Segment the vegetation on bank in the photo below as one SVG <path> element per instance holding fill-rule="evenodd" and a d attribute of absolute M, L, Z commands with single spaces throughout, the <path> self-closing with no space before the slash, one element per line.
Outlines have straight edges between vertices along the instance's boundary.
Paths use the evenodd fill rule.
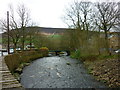
<path fill-rule="evenodd" d="M 35 50 L 20 51 L 13 54 L 11 54 L 4 57 L 6 58 L 4 58 L 6 63 L 8 67 L 11 72 L 12 74 L 13 72 L 13 74 L 17 72 L 18 73 L 20 74 L 21 73 L 23 68 L 25 67 L 23 66 L 30 65 L 28 63 L 32 62 L 32 61 L 37 59 L 40 58 L 44 57 L 48 55 L 48 48 L 43 47 L 42 48 Z M 44 50 L 42 49 L 44 48 Z"/>
<path fill-rule="evenodd" d="M 104 54 L 100 55 L 89 55 L 91 54 L 87 55 L 84 55 L 80 53 L 80 50 L 78 50 L 76 51 L 71 53 L 71 58 L 73 58 L 81 60 L 84 64 L 87 69 L 88 69 L 88 73 L 92 74 L 93 75 L 94 75 L 97 80 L 105 83 L 110 87 L 118 87 L 120 86 L 120 82 L 118 81 L 120 81 L 119 76 L 120 78 L 119 69 L 119 65 L 118 54 L 113 55 L 109 56 L 111 55 L 102 55 Z"/>
<path fill-rule="evenodd" d="M 120 78 L 119 69 L 119 60 L 117 59 L 113 59 L 107 58 L 109 59 L 100 60 L 96 60 L 93 62 L 87 62 L 89 61 L 85 62 L 84 63 L 87 67 L 89 71 L 89 73 L 90 73 L 95 76 L 95 77 L 97 80 L 107 84 L 109 87 L 115 88 L 120 87 L 120 81 L 119 83 L 120 79 L 119 76 Z"/>

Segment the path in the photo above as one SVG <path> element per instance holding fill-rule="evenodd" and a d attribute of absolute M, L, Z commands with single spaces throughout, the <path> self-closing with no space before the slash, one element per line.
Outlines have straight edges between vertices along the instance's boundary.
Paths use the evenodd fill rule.
<path fill-rule="evenodd" d="M 60 57 L 54 56 L 56 57 L 47 57 L 40 59 L 39 59 L 35 61 L 29 66 L 25 67 L 22 74 L 21 75 L 21 84 L 26 88 L 105 88 L 104 84 L 101 83 L 96 81 L 91 75 L 87 74 L 87 72 L 84 68 L 83 64 L 78 60 L 75 60 L 68 57 Z"/>

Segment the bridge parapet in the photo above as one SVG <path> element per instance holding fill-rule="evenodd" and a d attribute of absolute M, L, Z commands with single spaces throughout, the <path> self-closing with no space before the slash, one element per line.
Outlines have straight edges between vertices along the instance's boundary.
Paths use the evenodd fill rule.
<path fill-rule="evenodd" d="M 56 56 L 60 55 L 62 53 L 66 53 L 66 56 L 69 56 L 70 55 L 70 51 L 68 50 L 54 50 L 52 51 L 48 51 L 50 52 L 54 52 Z"/>

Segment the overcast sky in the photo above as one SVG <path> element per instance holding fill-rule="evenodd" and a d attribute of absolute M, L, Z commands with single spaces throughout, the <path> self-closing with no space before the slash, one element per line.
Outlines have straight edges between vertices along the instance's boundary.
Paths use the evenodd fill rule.
<path fill-rule="evenodd" d="M 64 15 L 65 7 L 69 5 L 69 3 L 70 3 L 75 0 L 0 0 L 0 18 L 6 18 L 6 12 L 8 9 L 9 4 L 12 4 L 15 9 L 17 5 L 23 3 L 26 7 L 30 9 L 31 15 L 32 20 L 38 24 L 39 26 L 44 27 L 48 27 L 63 28 L 67 27 L 67 25 L 63 22 L 64 21 L 60 18 Z M 104 0 L 88 0 L 91 1 L 106 1 Z M 113 1 L 114 0 L 109 0 L 109 1 Z M 81 0 L 77 0 L 79 1 Z M 85 1 L 87 0 L 83 0 Z M 116 1 L 118 0 L 115 0 Z"/>

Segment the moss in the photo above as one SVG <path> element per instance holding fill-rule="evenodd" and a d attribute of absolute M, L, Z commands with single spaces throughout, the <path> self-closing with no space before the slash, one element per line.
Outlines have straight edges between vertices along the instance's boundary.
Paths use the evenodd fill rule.
<path fill-rule="evenodd" d="M 76 51 L 71 53 L 71 58 L 80 59 L 81 58 L 81 54 L 80 50 L 76 50 Z"/>

